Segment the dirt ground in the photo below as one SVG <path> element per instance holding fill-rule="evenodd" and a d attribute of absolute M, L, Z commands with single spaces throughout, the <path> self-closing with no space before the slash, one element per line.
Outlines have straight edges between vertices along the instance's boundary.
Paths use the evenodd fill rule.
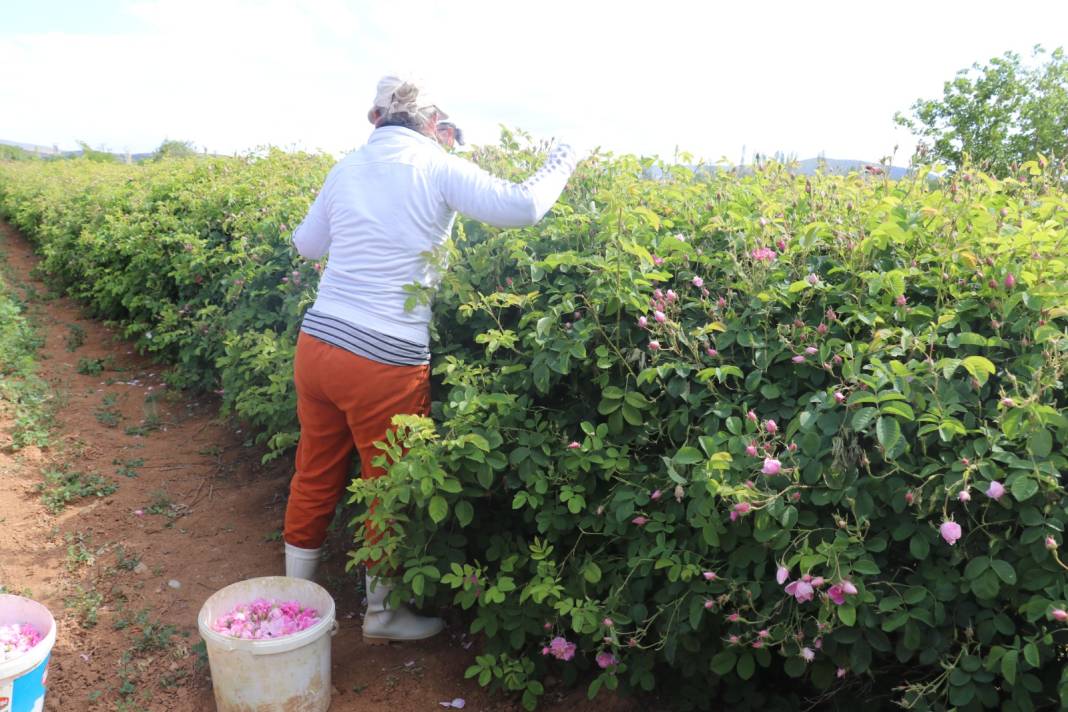
<path fill-rule="evenodd" d="M 0 582 L 9 592 L 26 593 L 48 606 L 57 619 L 59 633 L 49 669 L 46 709 L 67 712 L 98 710 L 197 712 L 215 709 L 210 679 L 196 627 L 196 614 L 209 594 L 235 581 L 283 572 L 280 534 L 292 459 L 260 465 L 262 450 L 245 442 L 246 432 L 217 419 L 218 401 L 169 390 L 162 381 L 162 367 L 139 355 L 114 330 L 85 317 L 77 305 L 66 298 L 49 296 L 47 286 L 29 276 L 36 259 L 23 236 L 0 222 L 0 254 L 6 258 L 14 286 L 29 298 L 29 315 L 46 342 L 38 354 L 40 372 L 59 401 L 49 447 L 0 452 Z M 440 702 L 464 697 L 467 710 L 520 710 L 514 698 L 484 691 L 462 675 L 476 652 L 455 619 L 439 638 L 419 644 L 366 647 L 360 634 L 363 601 L 356 578 L 343 572 L 347 542 L 339 531 L 327 543 L 329 555 L 319 579 L 335 598 L 340 629 L 333 643 L 333 712 L 441 710 Z M 55 515 L 44 505 L 39 487 L 48 472 L 104 477 L 118 488 L 108 496 L 79 498 Z M 587 703 L 583 689 L 549 689 L 541 710 L 632 710 L 640 706 L 604 696 Z M 94 376 L 77 372 L 81 360 L 99 360 L 105 369 Z M 0 418 L 0 433 L 12 426 Z"/>

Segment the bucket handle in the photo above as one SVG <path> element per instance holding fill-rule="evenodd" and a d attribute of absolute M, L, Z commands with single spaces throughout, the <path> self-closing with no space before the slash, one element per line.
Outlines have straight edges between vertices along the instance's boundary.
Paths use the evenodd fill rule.
<path fill-rule="evenodd" d="M 333 622 L 330 633 L 331 638 L 332 637 L 336 636 L 339 631 L 339 624 L 336 618 Z"/>

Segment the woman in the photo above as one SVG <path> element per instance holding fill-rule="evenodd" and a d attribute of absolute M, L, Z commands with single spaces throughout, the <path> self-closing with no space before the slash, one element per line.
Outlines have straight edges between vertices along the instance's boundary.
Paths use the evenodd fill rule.
<path fill-rule="evenodd" d="M 413 81 L 387 75 L 380 80 L 368 118 L 376 127 L 367 143 L 334 166 L 302 224 L 294 231 L 293 242 L 301 255 L 311 260 L 330 255 L 314 304 L 306 313 L 298 339 L 294 368 L 301 433 L 285 520 L 286 576 L 313 577 L 326 531 L 346 486 L 352 452 L 359 452 L 362 478 L 380 477 L 385 471 L 370 464 L 378 452 L 372 443 L 384 439 L 394 414 L 429 414 L 429 304 L 406 310 L 407 285 L 435 286 L 438 277 L 424 255 L 435 252 L 449 237 L 457 212 L 500 228 L 535 225 L 557 200 L 576 164 L 572 148 L 558 143 L 543 168 L 520 185 L 497 179 L 472 163 L 445 151 L 436 140 L 437 122 L 448 117 Z M 418 616 L 405 607 L 387 608 L 388 586 L 368 576 L 364 638 L 373 643 L 427 638 L 443 630 L 441 619 Z"/>

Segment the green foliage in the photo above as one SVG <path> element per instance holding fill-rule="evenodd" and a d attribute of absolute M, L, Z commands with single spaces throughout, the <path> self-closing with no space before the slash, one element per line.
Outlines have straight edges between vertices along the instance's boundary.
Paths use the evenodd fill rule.
<path fill-rule="evenodd" d="M 166 159 L 177 158 L 186 158 L 196 156 L 196 151 L 191 142 L 168 139 L 163 141 L 153 154 L 153 160 L 157 161 Z"/>
<path fill-rule="evenodd" d="M 42 447 L 48 445 L 52 416 L 52 398 L 48 385 L 37 374 L 36 354 L 43 342 L 26 317 L 24 305 L 3 274 L 0 274 L 0 333 L 0 412 L 15 424 L 0 442 L 0 448 L 20 449 L 30 445 Z"/>
<path fill-rule="evenodd" d="M 1040 155 L 1059 164 L 1061 174 L 1068 159 L 1068 60 L 1062 47 L 1050 53 L 1046 62 L 1037 66 L 1025 66 L 1017 53 L 1008 52 L 983 66 L 976 63 L 971 68 L 959 71 L 955 79 L 945 83 L 942 99 L 919 99 L 911 107 L 911 116 L 896 115 L 894 120 L 930 143 L 931 155 L 924 158 L 948 162 L 960 168 L 967 159 L 999 175 L 1008 175 L 1017 166 Z M 1034 59 L 1045 56 L 1042 47 L 1035 47 Z"/>
<path fill-rule="evenodd" d="M 43 474 L 44 482 L 38 483 L 37 488 L 41 495 L 42 502 L 52 514 L 60 513 L 69 504 L 89 496 L 105 497 L 117 491 L 117 486 L 113 481 L 93 473 L 85 473 L 63 469 L 46 469 Z"/>
<path fill-rule="evenodd" d="M 918 709 L 1033 709 L 1068 699 L 1068 680 L 1062 678 L 1065 627 L 1051 617 L 1068 600 L 1068 577 L 1045 538 L 1060 542 L 1068 514 L 1061 477 L 1068 438 L 1064 384 L 1068 322 L 1067 199 L 1053 175 L 1035 162 L 1001 181 L 974 171 L 937 184 L 922 170 L 905 182 L 829 176 L 795 177 L 774 163 L 749 176 L 701 175 L 671 166 L 659 181 L 643 179 L 652 161 L 596 156 L 581 165 L 560 205 L 536 228 L 504 231 L 462 222 L 435 302 L 433 418 L 402 417 L 384 444 L 388 475 L 351 486 L 359 514 L 390 534 L 376 543 L 359 537 L 352 561 L 380 559 L 379 574 L 397 570 L 395 597 L 457 607 L 485 643 L 467 676 L 516 694 L 529 709 L 538 703 L 544 677 L 587 682 L 591 697 L 603 689 L 660 690 L 677 707 L 766 708 L 907 704 Z M 5 164 L 0 170 L 0 209 L 37 241 L 53 279 L 104 317 L 120 322 L 141 348 L 176 364 L 175 383 L 223 390 L 224 407 L 248 421 L 277 454 L 296 442 L 291 372 L 296 326 L 313 293 L 316 266 L 298 261 L 286 241 L 329 166 L 325 159 L 274 153 L 261 158 L 167 161 L 141 166 Z M 506 179 L 530 175 L 544 155 L 507 133 L 500 148 L 474 150 L 474 158 Z M 778 567 L 788 568 L 789 584 L 815 586 L 813 600 L 800 601 L 775 580 Z M 556 636 L 578 646 L 570 662 L 542 653 Z M 964 532 L 951 546 L 938 533 L 948 518 Z M 997 502 L 983 494 L 996 479 L 1007 491 Z"/>

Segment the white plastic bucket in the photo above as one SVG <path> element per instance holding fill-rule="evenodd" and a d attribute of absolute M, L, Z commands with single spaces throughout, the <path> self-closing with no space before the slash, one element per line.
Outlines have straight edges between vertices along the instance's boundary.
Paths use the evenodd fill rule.
<path fill-rule="evenodd" d="M 0 664 L 0 712 L 43 712 L 47 681 L 47 668 L 52 648 L 56 639 L 56 625 L 53 617 L 46 607 L 30 599 L 10 594 L 0 594 L 0 625 L 30 624 L 43 636 L 40 642 L 24 654 Z"/>
<path fill-rule="evenodd" d="M 331 704 L 331 638 L 336 630 L 334 601 L 327 591 L 313 582 L 289 577 L 276 576 L 250 579 L 232 584 L 216 592 L 205 602 L 198 615 L 198 629 L 206 644 L 218 712 L 325 712 Z M 298 633 L 271 640 L 246 640 L 220 634 L 211 629 L 211 624 L 238 605 L 249 603 L 258 598 L 281 601 L 293 600 L 319 611 L 320 621 Z"/>

